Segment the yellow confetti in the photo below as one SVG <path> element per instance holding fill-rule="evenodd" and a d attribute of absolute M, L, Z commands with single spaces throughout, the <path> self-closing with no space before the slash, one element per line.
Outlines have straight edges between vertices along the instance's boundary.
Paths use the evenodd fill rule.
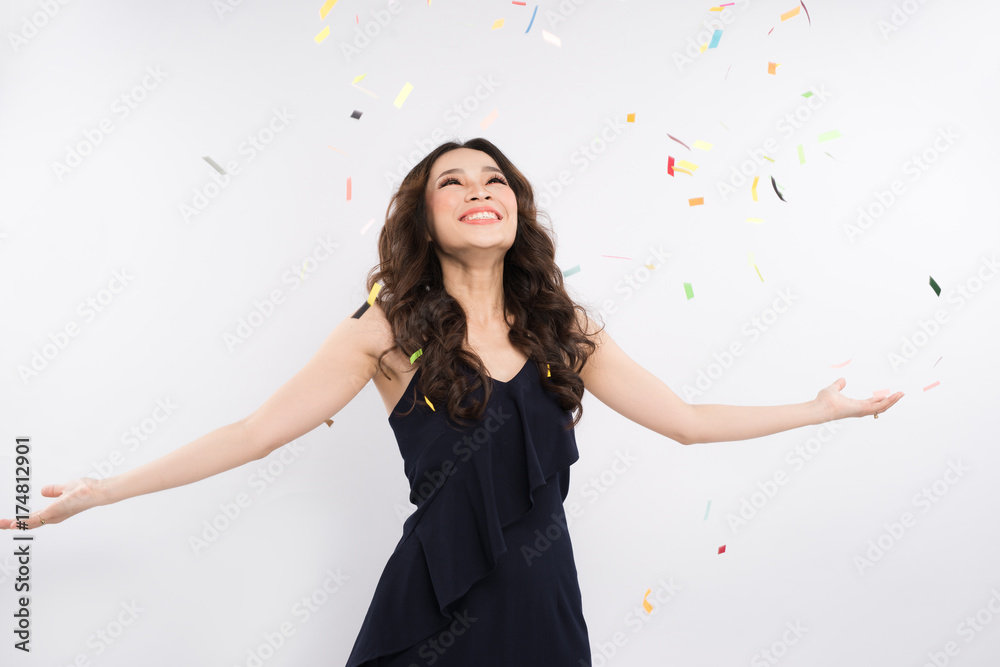
<path fill-rule="evenodd" d="M 754 266 L 754 267 L 761 281 L 764 282 L 759 270 L 755 263 Z"/>
<path fill-rule="evenodd" d="M 329 12 L 333 7 L 336 4 L 337 0 L 327 0 L 320 9 L 320 16 L 321 20 L 324 19 Z"/>
<path fill-rule="evenodd" d="M 690 172 L 694 172 L 698 169 L 698 165 L 696 165 L 685 160 L 681 160 L 675 163 L 675 169 L 678 167 L 689 170 Z"/>
<path fill-rule="evenodd" d="M 790 10 L 782 14 L 780 18 L 782 22 L 791 18 L 799 14 L 800 10 L 800 6 L 796 6 L 793 10 Z"/>
<path fill-rule="evenodd" d="M 352 82 L 354 84 L 362 80 L 366 77 L 366 73 L 364 73 L 354 78 Z"/>
<path fill-rule="evenodd" d="M 407 98 L 413 88 L 412 84 L 407 82 L 403 87 L 394 102 L 394 106 L 400 108 Z"/>
<path fill-rule="evenodd" d="M 322 43 L 330 33 L 330 27 L 326 26 L 323 30 L 314 37 L 314 41 L 318 44 Z"/>
<path fill-rule="evenodd" d="M 491 30 L 495 30 L 503 27 L 504 23 L 504 19 L 500 18 L 502 19 L 497 19 L 494 23 L 491 28 Z"/>
<path fill-rule="evenodd" d="M 655 270 L 656 267 L 654 265 L 650 264 L 646 264 L 645 266 L 649 269 L 651 270 Z"/>
<path fill-rule="evenodd" d="M 700 46 L 700 52 L 704 52 L 706 51 L 708 47 L 708 43 L 705 43 Z"/>
<path fill-rule="evenodd" d="M 692 172 L 682 168 L 678 166 L 675 166 L 674 169 L 675 172 L 678 171 L 685 173 L 689 175 L 694 175 Z"/>
<path fill-rule="evenodd" d="M 752 195 L 754 201 L 758 201 L 757 190 L 756 190 L 759 179 L 759 176 L 755 176 L 752 186 Z"/>
<path fill-rule="evenodd" d="M 693 145 L 695 149 L 696 148 L 707 151 L 711 150 L 713 144 L 709 143 L 702 140 L 696 140 Z"/>
<path fill-rule="evenodd" d="M 549 364 L 547 364 L 547 377 L 551 377 L 551 373 Z"/>
<path fill-rule="evenodd" d="M 748 265 L 753 267 L 754 263 L 754 256 L 752 252 L 748 252 Z"/>
<path fill-rule="evenodd" d="M 436 411 L 436 410 L 430 400 L 425 395 L 425 401 L 427 404 L 433 410 L 431 411 Z"/>
<path fill-rule="evenodd" d="M 651 604 L 645 598 L 651 593 L 651 589 L 648 589 L 643 597 L 643 607 L 647 613 L 651 613 L 653 608 Z"/>
<path fill-rule="evenodd" d="M 631 113 L 627 115 L 627 122 L 635 122 L 635 113 Z"/>
<path fill-rule="evenodd" d="M 751 218 L 747 218 L 747 222 L 759 223 L 763 222 L 763 219 L 761 218 L 749 217 Z"/>

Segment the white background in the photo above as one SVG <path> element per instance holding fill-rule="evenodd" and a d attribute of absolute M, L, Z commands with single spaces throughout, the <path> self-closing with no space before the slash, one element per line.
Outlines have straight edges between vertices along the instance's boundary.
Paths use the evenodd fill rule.
<path fill-rule="evenodd" d="M 5 2 L 0 19 L 0 278 L 1 294 L 0 516 L 12 516 L 15 436 L 32 437 L 32 510 L 45 509 L 41 486 L 97 473 L 119 449 L 122 473 L 249 414 L 305 364 L 331 330 L 365 300 L 364 273 L 377 261 L 376 240 L 393 187 L 443 137 L 488 137 L 528 176 L 552 218 L 561 266 L 572 297 L 604 315 L 608 331 L 626 352 L 690 402 L 765 405 L 805 402 L 840 376 L 852 398 L 902 390 L 907 395 L 880 419 L 849 420 L 799 468 L 787 456 L 823 433 L 813 425 L 752 440 L 683 447 L 625 419 L 587 394 L 569 497 L 582 511 L 570 524 L 595 665 L 764 665 L 771 649 L 783 665 L 924 665 L 929 652 L 962 667 L 994 664 L 1000 652 L 1000 571 L 996 525 L 998 316 L 997 217 L 991 196 L 999 177 L 997 3 L 810 1 L 809 12 L 781 21 L 794 2 L 744 1 L 715 13 L 708 2 L 545 2 L 526 33 L 535 4 L 405 0 L 390 14 L 385 3 L 341 0 L 322 21 L 319 2 L 147 3 L 100 1 L 59 3 Z M 35 532 L 31 565 L 32 653 L 15 651 L 9 630 L 0 649 L 2 664 L 69 665 L 81 655 L 93 665 L 242 665 L 284 621 L 296 630 L 264 665 L 344 664 L 410 505 L 401 460 L 378 393 L 370 384 L 347 409 L 296 442 L 298 455 L 279 454 L 194 484 L 100 508 Z M 0 613 L 9 629 L 14 606 L 13 534 L 2 535 Z M 241 170 L 189 221 L 181 213 L 215 180 L 203 155 Z M 197 554 L 190 542 L 242 492 L 252 503 Z M 248 338 L 233 346 L 225 341 L 273 289 L 286 297 Z M 323 586 L 329 569 L 348 578 L 304 623 L 294 605 Z M 90 322 L 77 306 L 102 294 L 117 270 L 133 277 Z M 293 117 L 252 160 L 240 144 L 268 127 L 276 109 Z M 771 138 L 773 161 L 745 165 L 760 180 L 756 203 L 739 167 Z M 677 593 L 638 623 L 645 591 L 672 581 Z M 110 645 L 95 640 L 133 602 L 143 611 Z M 895 179 L 901 192 L 853 239 L 846 230 L 866 208 L 877 213 Z M 297 268 L 326 237 L 340 245 L 328 260 Z M 668 155 L 700 165 L 694 175 L 666 175 Z M 713 20 L 725 23 L 718 47 L 700 52 Z M 132 452 L 122 437 L 145 421 L 149 434 Z M 788 622 L 808 629 L 793 646 L 781 645 Z M 662 248 L 670 259 L 647 275 L 650 248 Z M 72 322 L 80 328 L 61 350 L 50 342 Z M 150 420 L 159 400 L 177 405 L 161 424 Z M 908 511 L 916 520 L 896 538 L 888 530 Z M 268 463 L 281 472 L 266 486 L 253 481 Z M 782 292 L 794 299 L 781 315 L 770 310 Z M 612 462 L 627 451 L 636 462 L 614 473 Z M 103 118 L 114 130 L 87 147 Z M 399 109 L 392 103 L 407 82 L 414 88 Z M 952 462 L 968 470 L 939 484 Z M 142 97 L 125 117 L 121 95 Z M 640 290 L 625 290 L 625 275 L 643 278 Z M 735 341 L 744 354 L 718 362 Z M 820 143 L 818 134 L 837 129 L 842 138 Z M 781 184 L 787 203 L 777 200 L 769 177 Z M 981 631 L 961 625 L 980 612 Z M 770 323 L 752 338 L 753 317 Z M 762 490 L 781 471 L 787 484 Z"/>

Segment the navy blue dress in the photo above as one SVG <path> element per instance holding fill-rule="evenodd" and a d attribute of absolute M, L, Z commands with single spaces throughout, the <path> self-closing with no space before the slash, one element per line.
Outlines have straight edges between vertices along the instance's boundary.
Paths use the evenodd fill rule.
<path fill-rule="evenodd" d="M 420 368 L 413 373 L 408 388 L 388 419 L 395 433 L 416 508 L 404 523 L 401 539 L 387 561 L 346 667 L 512 667 L 590 667 L 591 655 L 574 558 L 563 506 L 569 488 L 569 466 L 579 459 L 574 430 L 563 430 L 572 418 L 540 384 L 547 367 L 528 360 L 516 376 L 506 383 L 493 379 L 492 394 L 482 421 L 463 428 L 454 423 L 443 404 L 431 407 L 415 389 Z M 482 387 L 475 396 L 482 401 Z"/>

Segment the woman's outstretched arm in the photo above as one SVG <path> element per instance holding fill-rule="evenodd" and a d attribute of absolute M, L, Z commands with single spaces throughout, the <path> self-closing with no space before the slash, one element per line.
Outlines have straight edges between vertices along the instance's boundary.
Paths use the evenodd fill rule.
<path fill-rule="evenodd" d="M 593 338 L 599 346 L 580 372 L 587 390 L 612 409 L 633 421 L 682 444 L 725 442 L 755 438 L 803 426 L 818 424 L 847 417 L 860 417 L 884 412 L 904 395 L 898 392 L 881 399 L 853 399 L 839 394 L 846 384 L 845 378 L 840 378 L 819 392 L 814 400 L 795 404 L 772 406 L 743 406 L 716 404 L 687 404 L 662 381 L 633 360 L 602 330 Z M 597 328 L 589 320 L 585 323 L 581 321 L 591 335 Z"/>
<path fill-rule="evenodd" d="M 55 524 L 87 509 L 195 482 L 261 458 L 315 428 L 337 413 L 354 398 L 374 375 L 376 357 L 372 354 L 377 341 L 385 340 L 378 330 L 380 322 L 376 316 L 361 319 L 345 318 L 333 331 L 303 368 L 271 396 L 253 413 L 241 420 L 218 428 L 155 460 L 107 479 L 79 478 L 66 483 L 43 486 L 42 496 L 58 498 L 42 510 L 33 512 L 23 526 L 13 519 L 0 519 L 0 529 L 34 529 L 44 524 Z"/>

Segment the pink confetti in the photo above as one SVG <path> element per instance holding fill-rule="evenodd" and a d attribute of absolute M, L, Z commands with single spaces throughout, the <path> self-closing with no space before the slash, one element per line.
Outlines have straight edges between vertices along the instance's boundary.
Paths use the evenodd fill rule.
<path fill-rule="evenodd" d="M 632 258 L 623 257 L 606 255 L 601 255 L 604 257 L 614 258 L 618 258 L 622 259 L 631 260 Z"/>
<path fill-rule="evenodd" d="M 848 360 L 840 364 L 834 365 L 829 368 L 840 368 L 845 366 L 850 363 L 852 359 L 848 359 Z"/>
<path fill-rule="evenodd" d="M 668 156 L 668 168 L 667 166 L 668 175 L 674 176 L 674 166 L 675 160 L 673 156 Z"/>
<path fill-rule="evenodd" d="M 879 400 L 884 398 L 889 395 L 890 391 L 888 390 L 878 390 L 873 392 L 873 397 Z"/>
<path fill-rule="evenodd" d="M 939 385 L 941 381 L 935 381 L 935 382 L 923 388 L 923 391 L 926 391 L 935 387 Z"/>
<path fill-rule="evenodd" d="M 804 2 L 801 1 L 803 0 L 800 0 L 800 4 L 805 11 L 809 24 L 810 27 L 811 25 L 811 19 L 809 15 L 808 9 L 805 7 Z"/>
<path fill-rule="evenodd" d="M 352 188 L 351 177 L 347 177 L 347 184 L 346 197 L 347 201 L 351 201 L 351 190 Z"/>
<path fill-rule="evenodd" d="M 676 142 L 680 144 L 689 150 L 691 150 L 689 146 L 675 137 L 673 136 L 668 133 L 668 137 Z"/>

